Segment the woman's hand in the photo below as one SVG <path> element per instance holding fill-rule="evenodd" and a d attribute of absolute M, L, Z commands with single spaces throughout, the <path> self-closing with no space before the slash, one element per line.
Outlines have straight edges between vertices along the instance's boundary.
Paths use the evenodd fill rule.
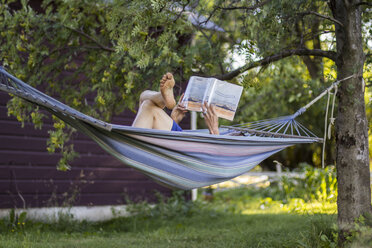
<path fill-rule="evenodd" d="M 204 118 L 206 124 L 211 134 L 215 134 L 217 135 L 219 134 L 219 130 L 218 125 L 219 127 L 218 121 L 218 117 L 216 113 L 215 108 L 213 105 L 208 105 L 205 101 L 202 107 Z"/>
<path fill-rule="evenodd" d="M 184 117 L 185 115 L 188 111 L 182 104 L 181 102 L 182 102 L 184 94 L 182 94 L 180 99 L 176 106 L 173 109 L 171 113 L 171 117 L 178 125 Z"/>

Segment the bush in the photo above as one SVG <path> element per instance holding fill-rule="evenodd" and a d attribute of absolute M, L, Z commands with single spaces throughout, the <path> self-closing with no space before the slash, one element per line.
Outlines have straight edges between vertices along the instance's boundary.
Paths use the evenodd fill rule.
<path fill-rule="evenodd" d="M 289 177 L 283 176 L 278 181 L 271 183 L 269 187 L 265 188 L 261 194 L 265 197 L 270 197 L 274 200 L 279 200 L 286 204 L 289 200 L 294 198 L 300 198 L 307 202 L 314 200 L 332 202 L 336 202 L 337 198 L 337 185 L 336 170 L 334 166 L 328 166 L 323 169 L 313 167 L 303 162 L 298 170 L 304 174 L 304 178 Z"/>
<path fill-rule="evenodd" d="M 199 202 L 194 202 L 186 199 L 185 194 L 187 192 L 180 190 L 175 190 L 170 198 L 165 198 L 162 194 L 158 193 L 156 194 L 158 199 L 157 204 L 152 205 L 146 202 L 134 203 L 127 199 L 127 211 L 132 215 L 144 217 L 159 217 L 168 219 L 178 217 L 189 217 L 200 210 L 200 206 Z"/>

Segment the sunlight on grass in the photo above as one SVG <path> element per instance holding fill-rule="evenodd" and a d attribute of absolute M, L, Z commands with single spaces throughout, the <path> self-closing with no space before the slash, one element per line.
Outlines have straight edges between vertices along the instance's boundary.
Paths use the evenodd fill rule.
<path fill-rule="evenodd" d="M 337 214 L 337 202 L 321 201 L 314 200 L 307 202 L 300 198 L 292 198 L 284 202 L 280 200 L 274 200 L 270 197 L 262 197 L 257 194 L 257 189 L 251 188 L 237 188 L 221 192 L 215 193 L 214 201 L 213 205 L 216 205 L 218 209 L 226 209 L 231 212 L 245 214 L 282 214 L 286 213 L 297 214 L 330 214 L 332 215 Z"/>
<path fill-rule="evenodd" d="M 286 204 L 280 202 L 274 201 L 269 200 L 263 200 L 263 202 L 259 202 L 259 204 L 256 208 L 251 207 L 246 209 L 241 212 L 244 214 L 273 214 L 286 213 L 309 214 L 337 214 L 337 203 L 319 202 L 304 203 L 302 199 L 294 199 L 290 203 Z"/>

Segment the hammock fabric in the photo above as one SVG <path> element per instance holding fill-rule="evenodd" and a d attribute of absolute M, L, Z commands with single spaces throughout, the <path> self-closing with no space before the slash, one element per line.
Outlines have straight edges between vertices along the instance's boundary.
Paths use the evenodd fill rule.
<path fill-rule="evenodd" d="M 250 170 L 262 161 L 273 154 L 285 148 L 296 144 L 307 143 L 313 143 L 321 139 L 311 136 L 302 137 L 298 135 L 282 135 L 265 131 L 262 131 L 258 134 L 270 137 L 262 137 L 249 130 L 245 132 L 242 128 L 230 127 L 220 129 L 220 133 L 226 133 L 226 135 L 210 135 L 204 130 L 178 132 L 138 128 L 107 123 L 86 115 L 44 94 L 13 76 L 0 67 L 0 89 L 44 108 L 76 129 L 89 136 L 105 150 L 125 164 L 134 168 L 151 177 L 157 181 L 168 186 L 181 189 L 191 189 L 214 184 L 234 178 Z M 288 117 L 274 120 L 275 126 L 282 126 L 286 123 L 296 124 L 293 119 Z M 249 136 L 236 136 L 228 135 L 237 130 Z M 271 126 L 274 121 L 270 121 Z"/>

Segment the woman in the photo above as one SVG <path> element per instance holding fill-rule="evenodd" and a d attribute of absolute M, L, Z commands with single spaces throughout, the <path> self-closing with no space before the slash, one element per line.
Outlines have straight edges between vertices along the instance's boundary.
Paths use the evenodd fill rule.
<path fill-rule="evenodd" d="M 174 78 L 172 74 L 168 72 L 164 75 L 160 81 L 160 92 L 146 90 L 140 95 L 139 108 L 137 115 L 132 125 L 134 127 L 175 131 L 182 131 L 181 127 L 178 125 L 184 117 L 187 111 L 185 107 L 180 104 L 182 101 L 183 95 L 182 95 L 177 105 L 173 93 L 173 88 L 175 84 Z M 219 134 L 218 123 L 218 118 L 215 112 L 214 106 L 209 105 L 205 102 L 202 108 L 205 122 L 211 134 Z M 164 107 L 166 107 L 172 111 L 170 116 L 164 111 Z"/>

